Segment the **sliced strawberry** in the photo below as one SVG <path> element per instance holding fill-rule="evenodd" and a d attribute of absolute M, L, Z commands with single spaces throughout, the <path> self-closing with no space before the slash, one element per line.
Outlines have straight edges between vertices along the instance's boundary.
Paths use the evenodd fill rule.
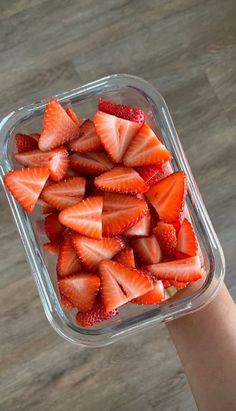
<path fill-rule="evenodd" d="M 155 228 L 154 227 L 153 232 L 155 235 L 162 251 L 164 257 L 171 259 L 175 259 L 176 248 L 177 244 L 176 230 L 172 224 L 168 224 L 163 222 L 159 222 Z"/>
<path fill-rule="evenodd" d="M 132 248 L 127 248 L 121 251 L 114 257 L 114 261 L 115 261 L 126 266 L 133 268 L 135 268 L 135 260 L 133 250 Z"/>
<path fill-rule="evenodd" d="M 123 235 L 130 237 L 143 236 L 141 237 L 148 236 L 151 234 L 151 215 L 149 210 L 148 210 L 145 216 L 141 219 L 137 223 L 127 230 L 126 229 L 123 233 Z"/>
<path fill-rule="evenodd" d="M 44 215 L 49 214 L 50 214 L 56 211 L 54 208 L 46 204 L 46 205 L 43 206 L 42 211 L 42 212 Z"/>
<path fill-rule="evenodd" d="M 185 218 L 182 224 L 178 234 L 177 241 L 177 251 L 181 253 L 183 253 L 189 256 L 193 256 L 197 255 L 198 246 L 196 237 L 194 231 L 194 230 L 190 222 Z"/>
<path fill-rule="evenodd" d="M 44 224 L 44 228 L 47 236 L 51 242 L 60 241 L 62 240 L 62 237 L 65 231 L 65 227 L 58 221 L 58 214 L 59 213 L 55 212 L 50 214 L 45 218 Z"/>
<path fill-rule="evenodd" d="M 34 140 L 38 142 L 40 137 L 40 134 L 38 133 L 31 133 L 29 136 L 34 139 Z M 38 148 L 38 145 L 37 146 Z"/>
<path fill-rule="evenodd" d="M 80 126 L 82 124 L 83 120 L 78 116 L 77 115 L 71 107 L 67 107 L 66 110 L 66 112 L 71 119 L 72 119 L 74 123 Z"/>
<path fill-rule="evenodd" d="M 164 288 L 167 288 L 171 286 L 171 282 L 168 280 L 164 279 L 160 280 L 162 281 Z"/>
<path fill-rule="evenodd" d="M 15 198 L 20 204 L 27 212 L 31 212 L 34 208 L 42 190 L 49 176 L 49 168 L 27 168 L 25 169 L 16 169 L 9 172 L 4 176 L 4 182 L 8 189 Z"/>
<path fill-rule="evenodd" d="M 121 162 L 122 158 L 128 147 L 131 141 L 140 128 L 141 126 L 140 124 L 119 118 L 115 116 L 105 113 L 99 110 L 95 115 L 94 120 L 94 124 L 98 135 L 106 151 L 114 162 L 117 163 Z"/>
<path fill-rule="evenodd" d="M 102 300 L 107 312 L 117 308 L 127 302 L 146 293 L 152 289 L 153 285 L 150 277 L 146 275 L 141 271 L 125 266 L 114 261 L 108 260 L 103 260 L 99 265 L 99 270 L 101 281 L 101 290 Z"/>
<path fill-rule="evenodd" d="M 118 311 L 115 309 L 109 312 L 106 312 L 105 308 L 100 299 L 98 297 L 97 299 L 92 309 L 92 310 L 85 312 L 78 312 L 76 316 L 76 320 L 79 325 L 83 327 L 87 327 L 96 324 L 114 317 L 118 314 Z"/>
<path fill-rule="evenodd" d="M 118 252 L 124 248 L 124 242 L 119 237 L 115 238 L 106 238 L 104 237 L 100 240 L 91 239 L 81 235 L 77 234 L 73 234 L 72 239 L 74 247 L 82 263 L 84 268 L 88 271 L 92 272 L 96 272 L 96 271 L 101 260 L 106 259 L 110 259 L 114 257 Z"/>
<path fill-rule="evenodd" d="M 51 254 L 53 255 L 57 255 L 59 254 L 60 244 L 59 242 L 47 242 L 49 243 L 44 243 L 43 246 L 44 250 L 45 250 Z"/>
<path fill-rule="evenodd" d="M 147 293 L 143 295 L 132 300 L 132 303 L 141 304 L 158 304 L 165 300 L 165 295 L 164 288 L 163 284 L 161 280 L 153 280 L 153 289 Z"/>
<path fill-rule="evenodd" d="M 175 222 L 178 219 L 183 208 L 184 203 L 186 194 L 187 182 L 185 173 L 181 171 L 172 174 L 166 177 L 151 187 L 145 194 L 145 195 L 156 210 L 160 217 L 164 222 L 171 223 Z"/>
<path fill-rule="evenodd" d="M 101 111 L 114 116 L 134 122 L 138 123 L 143 124 L 145 120 L 145 113 L 140 109 L 136 107 L 121 104 L 110 101 L 99 99 L 98 104 L 98 109 Z"/>
<path fill-rule="evenodd" d="M 112 170 L 105 172 L 99 176 L 95 178 L 94 182 L 96 187 L 102 190 L 110 192 L 115 192 L 133 194 L 143 193 L 148 190 L 148 185 L 140 176 L 134 169 L 121 166 L 115 166 Z"/>
<path fill-rule="evenodd" d="M 151 165 L 145 166 L 135 167 L 136 170 L 145 181 L 148 182 L 159 172 L 160 172 L 161 165 L 160 164 L 158 165 Z"/>
<path fill-rule="evenodd" d="M 177 220 L 171 224 L 173 225 L 175 229 L 177 234 L 178 234 L 179 231 L 182 224 L 182 214 L 184 213 L 181 213 Z"/>
<path fill-rule="evenodd" d="M 85 188 L 86 182 L 85 178 L 81 177 L 72 177 L 57 183 L 53 183 L 44 188 L 41 194 L 41 198 L 50 205 L 56 209 L 61 210 L 68 207 L 72 206 L 79 202 L 83 199 L 85 192 Z"/>
<path fill-rule="evenodd" d="M 58 181 L 64 178 L 68 168 L 69 164 L 69 159 L 67 150 L 63 146 L 54 150 L 47 152 L 42 153 L 40 150 L 34 150 L 19 154 L 14 154 L 14 158 L 21 164 L 28 167 L 48 167 L 50 170 L 50 178 L 54 181 Z"/>
<path fill-rule="evenodd" d="M 147 212 L 148 208 L 145 200 L 138 198 L 122 194 L 115 194 L 105 193 L 103 197 L 103 209 L 102 218 L 103 236 L 113 236 L 118 234 L 122 232 L 138 222 Z"/>
<path fill-rule="evenodd" d="M 144 265 L 158 263 L 162 260 L 162 255 L 160 247 L 154 235 L 153 235 L 149 237 L 148 237 L 133 239 L 131 243 L 132 246 L 134 251 L 142 262 Z"/>
<path fill-rule="evenodd" d="M 93 122 L 87 118 L 80 127 L 79 138 L 70 142 L 69 146 L 70 150 L 81 153 L 86 153 L 95 151 L 103 148 L 100 140 L 96 133 L 95 127 Z"/>
<path fill-rule="evenodd" d="M 148 125 L 144 124 L 132 140 L 124 156 L 123 161 L 124 165 L 129 167 L 133 167 L 151 165 L 160 164 L 171 159 L 171 155 L 164 145 L 161 142 Z"/>
<path fill-rule="evenodd" d="M 165 279 L 178 281 L 183 282 L 190 282 L 198 280 L 202 277 L 201 268 L 201 264 L 199 256 L 191 257 L 185 259 L 167 262 L 157 264 L 149 265 L 145 268 L 150 272 L 155 275 L 159 279 Z"/>
<path fill-rule="evenodd" d="M 105 153 L 99 152 L 92 152 L 94 153 L 81 154 L 77 153 L 73 153 L 70 157 L 70 164 L 72 168 L 73 169 L 74 169 L 78 172 L 83 174 L 94 175 L 99 175 L 99 174 L 111 169 L 114 165 L 108 158 Z"/>
<path fill-rule="evenodd" d="M 96 296 L 99 290 L 100 286 L 100 279 L 97 275 L 88 273 L 80 272 L 81 273 L 69 276 L 62 279 L 58 282 L 59 289 L 61 294 L 65 296 L 73 305 L 77 307 L 80 311 L 85 312 L 92 309 L 96 300 Z"/>
<path fill-rule="evenodd" d="M 28 151 L 33 150 L 38 148 L 38 144 L 36 140 L 30 136 L 26 134 L 17 133 L 15 136 L 15 142 L 18 154 L 19 153 L 23 153 Z"/>
<path fill-rule="evenodd" d="M 77 273 L 82 270 L 81 269 L 81 265 L 79 259 L 73 246 L 72 243 L 70 234 L 66 234 L 68 235 L 65 235 L 59 251 L 58 259 L 57 264 L 57 274 L 62 277 Z"/>
<path fill-rule="evenodd" d="M 59 217 L 60 223 L 82 234 L 92 238 L 98 239 L 102 239 L 102 218 L 103 198 L 100 196 L 92 196 L 83 200 L 79 203 L 71 207 L 69 207 L 60 212 Z"/>
<path fill-rule="evenodd" d="M 178 289 L 182 289 L 187 287 L 189 283 L 187 282 L 183 282 L 171 280 L 170 283 L 171 285 Z"/>
<path fill-rule="evenodd" d="M 148 183 L 149 187 L 155 184 L 160 181 L 160 180 L 159 176 L 155 175 L 148 181 Z"/>
<path fill-rule="evenodd" d="M 42 132 L 39 141 L 39 148 L 43 151 L 47 151 L 63 145 L 64 144 L 78 137 L 79 133 L 79 126 L 73 121 L 60 104 L 56 99 L 53 99 L 47 104 L 44 115 Z"/>
<path fill-rule="evenodd" d="M 78 177 L 79 175 L 79 173 L 73 169 L 69 167 L 64 177 L 64 179 L 66 179 L 72 177 Z"/>
<path fill-rule="evenodd" d="M 60 297 L 62 306 L 63 306 L 63 308 L 67 309 L 71 309 L 75 307 L 73 303 L 71 302 L 62 294 Z"/>

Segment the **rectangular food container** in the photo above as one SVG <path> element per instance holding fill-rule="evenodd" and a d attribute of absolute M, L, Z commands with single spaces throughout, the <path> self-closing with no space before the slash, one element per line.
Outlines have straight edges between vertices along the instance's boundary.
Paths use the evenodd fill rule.
<path fill-rule="evenodd" d="M 43 249 L 42 244 L 47 241 L 45 235 L 41 229 L 42 223 L 42 214 L 38 205 L 29 216 L 20 206 L 4 186 L 3 177 L 10 169 L 17 166 L 14 162 L 13 155 L 15 148 L 14 136 L 18 132 L 28 133 L 40 131 L 44 111 L 47 100 L 40 101 L 29 106 L 20 108 L 8 114 L 0 123 L 0 160 L 1 182 L 23 243 L 27 257 L 43 306 L 46 315 L 53 328 L 65 339 L 75 344 L 91 347 L 97 347 L 110 344 L 125 336 L 138 332 L 145 327 L 157 325 L 158 323 L 168 321 L 199 309 L 205 305 L 214 298 L 224 277 L 225 271 L 225 265 L 223 253 L 217 237 L 193 177 L 164 99 L 149 83 L 140 78 L 128 75 L 119 74 L 105 77 L 83 86 L 57 95 L 56 98 L 64 105 L 72 104 L 74 110 L 82 117 L 93 116 L 97 108 L 97 99 L 101 97 L 121 103 L 137 106 L 144 110 L 147 115 L 147 121 L 152 128 L 161 135 L 164 143 L 173 156 L 172 166 L 175 171 L 182 170 L 187 174 L 188 182 L 187 207 L 200 245 L 206 277 L 199 287 L 188 287 L 188 292 L 180 291 L 161 305 L 147 306 L 139 306 L 135 304 L 128 304 L 120 308 L 118 316 L 89 328 L 82 328 L 75 323 L 75 312 L 63 309 L 58 294 L 55 265 L 55 257 L 48 255 Z"/>

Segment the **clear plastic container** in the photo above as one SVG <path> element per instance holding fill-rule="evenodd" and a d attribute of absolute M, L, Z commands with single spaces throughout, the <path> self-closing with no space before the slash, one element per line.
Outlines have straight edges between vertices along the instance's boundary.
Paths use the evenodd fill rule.
<path fill-rule="evenodd" d="M 206 277 L 198 287 L 194 286 L 178 292 L 174 297 L 157 306 L 140 306 L 133 304 L 127 304 L 119 309 L 119 315 L 108 321 L 101 323 L 89 328 L 83 328 L 76 325 L 74 312 L 63 309 L 58 294 L 55 265 L 55 258 L 44 252 L 42 245 L 47 240 L 41 228 L 43 218 L 38 205 L 30 216 L 23 210 L 4 186 L 3 177 L 11 168 L 18 166 L 14 163 L 13 154 L 15 150 L 14 136 L 17 131 L 27 133 L 40 131 L 44 109 L 47 101 L 40 101 L 12 112 L 0 121 L 0 162 L 1 182 L 23 243 L 32 274 L 38 289 L 45 313 L 53 328 L 63 337 L 67 340 L 78 345 L 97 347 L 112 343 L 123 337 L 139 331 L 146 327 L 155 325 L 181 316 L 199 309 L 205 305 L 214 298 L 224 277 L 225 265 L 223 253 L 217 237 L 206 210 L 187 161 L 164 99 L 149 83 L 137 77 L 126 75 L 112 75 L 98 80 L 75 89 L 56 95 L 57 99 L 64 105 L 72 104 L 75 111 L 82 117 L 94 116 L 97 106 L 97 99 L 101 97 L 123 103 L 138 106 L 146 112 L 149 125 L 161 134 L 164 143 L 171 152 L 173 156 L 172 166 L 174 170 L 183 170 L 187 174 L 188 180 L 187 206 L 199 241 Z"/>

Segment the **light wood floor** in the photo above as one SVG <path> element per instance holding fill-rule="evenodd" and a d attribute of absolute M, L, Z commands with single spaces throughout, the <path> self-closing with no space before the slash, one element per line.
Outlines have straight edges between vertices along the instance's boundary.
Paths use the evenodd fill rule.
<path fill-rule="evenodd" d="M 4 115 L 13 108 L 79 85 L 107 74 L 117 72 L 135 74 L 148 80 L 162 92 L 172 113 L 174 121 L 194 174 L 225 252 L 227 264 L 227 283 L 236 298 L 236 238 L 236 67 L 236 0 L 80 0 L 0 0 L 0 115 Z M 196 409 L 184 373 L 169 336 L 164 326 L 151 329 L 106 348 L 90 350 L 73 346 L 61 339 L 51 328 L 44 315 L 39 298 L 25 259 L 24 252 L 5 200 L 1 194 L 0 222 L 1 328 L 0 334 L 1 364 L 0 411 L 66 411 L 101 411 L 192 411 Z"/>

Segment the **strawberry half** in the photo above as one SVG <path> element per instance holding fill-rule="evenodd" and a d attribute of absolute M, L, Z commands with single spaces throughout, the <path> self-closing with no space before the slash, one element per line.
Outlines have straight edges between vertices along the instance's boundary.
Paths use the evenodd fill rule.
<path fill-rule="evenodd" d="M 135 167 L 136 170 L 145 181 L 148 182 L 159 172 L 160 172 L 161 165 L 149 165 L 147 166 L 143 166 Z"/>
<path fill-rule="evenodd" d="M 81 265 L 79 259 L 73 246 L 72 243 L 70 234 L 66 234 L 68 235 L 65 235 L 62 243 L 60 247 L 57 264 L 57 274 L 61 277 L 68 276 L 68 275 L 77 273 L 82 270 L 81 269 Z"/>
<path fill-rule="evenodd" d="M 100 140 L 96 133 L 95 127 L 93 122 L 87 118 L 80 127 L 79 138 L 70 142 L 69 146 L 70 150 L 77 152 L 82 153 L 92 152 L 103 148 Z"/>
<path fill-rule="evenodd" d="M 122 158 L 128 147 L 131 141 L 140 128 L 141 126 L 140 124 L 119 118 L 115 116 L 105 113 L 99 110 L 95 115 L 94 120 L 94 124 L 98 135 L 106 151 L 114 162 L 117 163 L 121 162 Z"/>
<path fill-rule="evenodd" d="M 44 250 L 45 250 L 51 254 L 53 255 L 57 255 L 59 254 L 60 244 L 59 242 L 47 242 L 49 243 L 44 243 L 43 246 Z"/>
<path fill-rule="evenodd" d="M 169 223 L 173 223 L 178 219 L 183 208 L 184 203 L 186 194 L 187 185 L 186 176 L 184 172 L 180 171 L 172 174 L 166 177 L 152 186 L 150 188 L 145 194 L 145 195 L 152 205 L 156 210 L 159 216 L 164 222 Z"/>
<path fill-rule="evenodd" d="M 82 263 L 84 268 L 88 271 L 92 272 L 96 272 L 96 271 L 101 260 L 106 259 L 112 259 L 118 252 L 124 248 L 124 242 L 119 238 L 107 238 L 103 237 L 102 239 L 98 240 L 93 239 L 77 234 L 73 234 L 72 238 L 73 244 L 79 258 Z"/>
<path fill-rule="evenodd" d="M 50 170 L 50 178 L 54 181 L 59 181 L 64 178 L 65 175 L 69 166 L 69 159 L 67 150 L 63 146 L 54 150 L 47 152 L 43 152 L 43 153 L 39 150 L 34 150 L 19 154 L 14 154 L 14 158 L 21 164 L 28 167 L 48 167 Z"/>
<path fill-rule="evenodd" d="M 133 239 L 131 243 L 132 246 L 134 251 L 142 262 L 144 265 L 158 263 L 162 260 L 162 255 L 160 247 L 154 235 L 151 235 L 153 236 L 143 238 Z"/>
<path fill-rule="evenodd" d="M 131 194 L 136 194 L 145 192 L 149 187 L 148 185 L 140 176 L 134 169 L 121 166 L 116 166 L 111 170 L 106 172 L 95 178 L 94 184 L 98 189 L 110 192 L 126 193 Z"/>
<path fill-rule="evenodd" d="M 176 231 L 173 225 L 162 222 L 159 222 L 155 228 L 154 227 L 153 232 L 156 237 L 161 249 L 164 256 L 165 257 L 171 259 L 175 259 L 176 248 L 177 244 Z"/>
<path fill-rule="evenodd" d="M 145 113 L 140 109 L 136 107 L 121 104 L 110 101 L 99 99 L 98 104 L 98 109 L 101 111 L 114 116 L 134 122 L 138 123 L 143 124 L 145 120 Z"/>
<path fill-rule="evenodd" d="M 49 176 L 49 168 L 26 168 L 24 169 L 16 169 L 9 172 L 4 176 L 4 182 L 8 189 L 14 197 L 27 212 L 31 212 L 34 208 L 42 190 Z"/>
<path fill-rule="evenodd" d="M 103 206 L 102 219 L 103 235 L 108 237 L 116 235 L 122 232 L 138 222 L 147 212 L 148 208 L 146 202 L 142 199 L 122 194 L 115 194 L 105 193 L 103 197 Z"/>
<path fill-rule="evenodd" d="M 67 107 L 66 110 L 66 112 L 73 122 L 79 126 L 83 123 L 83 120 L 79 117 L 77 115 L 71 107 Z"/>
<path fill-rule="evenodd" d="M 99 265 L 99 270 L 101 281 L 101 290 L 102 300 L 104 305 L 107 312 L 111 311 L 116 308 L 137 297 L 146 293 L 152 289 L 153 285 L 151 279 L 141 271 L 125 266 L 114 261 L 108 260 L 103 260 Z"/>
<path fill-rule="evenodd" d="M 78 137 L 79 133 L 79 127 L 70 117 L 56 99 L 53 99 L 47 104 L 44 115 L 42 131 L 41 135 L 39 139 L 39 148 L 43 151 L 47 151 L 63 145 L 64 144 Z"/>
<path fill-rule="evenodd" d="M 77 153 L 73 153 L 70 157 L 70 164 L 72 168 L 73 169 L 74 169 L 78 172 L 83 174 L 94 175 L 98 175 L 106 171 L 111 169 L 114 165 L 108 158 L 105 153 L 99 152 L 92 152 L 94 153 L 81 154 Z"/>
<path fill-rule="evenodd" d="M 45 218 L 44 224 L 44 228 L 47 236 L 51 242 L 55 242 L 60 241 L 65 231 L 65 227 L 58 221 L 58 214 L 59 213 L 55 212 L 50 214 Z"/>
<path fill-rule="evenodd" d="M 92 196 L 83 200 L 79 203 L 71 207 L 69 207 L 60 212 L 59 217 L 60 223 L 70 228 L 75 231 L 92 238 L 98 239 L 102 239 L 102 218 L 103 198 L 100 196 Z"/>
<path fill-rule="evenodd" d="M 165 293 L 163 284 L 161 280 L 153 280 L 153 289 L 147 293 L 141 296 L 136 298 L 131 301 L 132 303 L 148 305 L 146 304 L 157 304 L 163 302 L 165 299 Z"/>
<path fill-rule="evenodd" d="M 96 324 L 114 317 L 118 314 L 118 311 L 115 309 L 107 313 L 104 306 L 98 297 L 97 299 L 92 309 L 92 310 L 85 312 L 78 312 L 76 316 L 76 320 L 79 325 L 83 327 L 87 327 Z"/>
<path fill-rule="evenodd" d="M 196 237 L 194 231 L 194 230 L 190 222 L 185 218 L 178 233 L 177 242 L 177 251 L 181 253 L 185 254 L 188 256 L 193 256 L 197 255 L 198 246 Z"/>
<path fill-rule="evenodd" d="M 88 273 L 80 272 L 79 274 L 71 275 L 73 276 L 68 276 L 62 279 L 58 283 L 59 289 L 61 294 L 67 298 L 71 303 L 81 311 L 85 312 L 92 309 L 96 300 L 96 296 L 99 290 L 100 286 L 100 279 L 97 275 Z"/>
<path fill-rule="evenodd" d="M 128 167 L 133 167 L 160 164 L 171 159 L 171 155 L 164 145 L 161 142 L 148 125 L 144 124 L 132 140 L 124 156 L 123 161 L 124 165 Z"/>
<path fill-rule="evenodd" d="M 38 144 L 37 140 L 36 140 L 29 135 L 25 134 L 17 133 L 15 136 L 15 142 L 18 154 L 19 153 L 23 153 L 28 151 L 37 149 L 38 148 Z"/>
<path fill-rule="evenodd" d="M 132 268 L 135 268 L 136 264 L 135 265 L 135 260 L 133 250 L 132 248 L 127 248 L 121 251 L 115 256 L 113 260 L 119 263 Z"/>
<path fill-rule="evenodd" d="M 172 280 L 183 282 L 190 282 L 198 280 L 202 277 L 201 268 L 201 264 L 199 256 L 194 256 L 196 257 L 191 257 L 184 259 L 156 264 L 149 265 L 145 268 L 159 279 L 163 279 Z"/>
<path fill-rule="evenodd" d="M 64 295 L 60 295 L 61 303 L 64 309 L 71 309 L 75 307 L 72 302 L 69 301 Z"/>
<path fill-rule="evenodd" d="M 148 236 L 151 234 L 151 215 L 149 209 L 148 210 L 145 216 L 137 223 L 127 230 L 126 229 L 123 233 L 123 235 L 130 237 L 143 236 L 141 237 Z"/>
<path fill-rule="evenodd" d="M 41 194 L 41 198 L 50 205 L 56 209 L 61 210 L 68 207 L 72 206 L 79 202 L 83 199 L 85 192 L 85 188 L 86 182 L 85 178 L 81 177 L 73 177 L 66 180 L 57 183 L 53 183 L 44 188 Z"/>

